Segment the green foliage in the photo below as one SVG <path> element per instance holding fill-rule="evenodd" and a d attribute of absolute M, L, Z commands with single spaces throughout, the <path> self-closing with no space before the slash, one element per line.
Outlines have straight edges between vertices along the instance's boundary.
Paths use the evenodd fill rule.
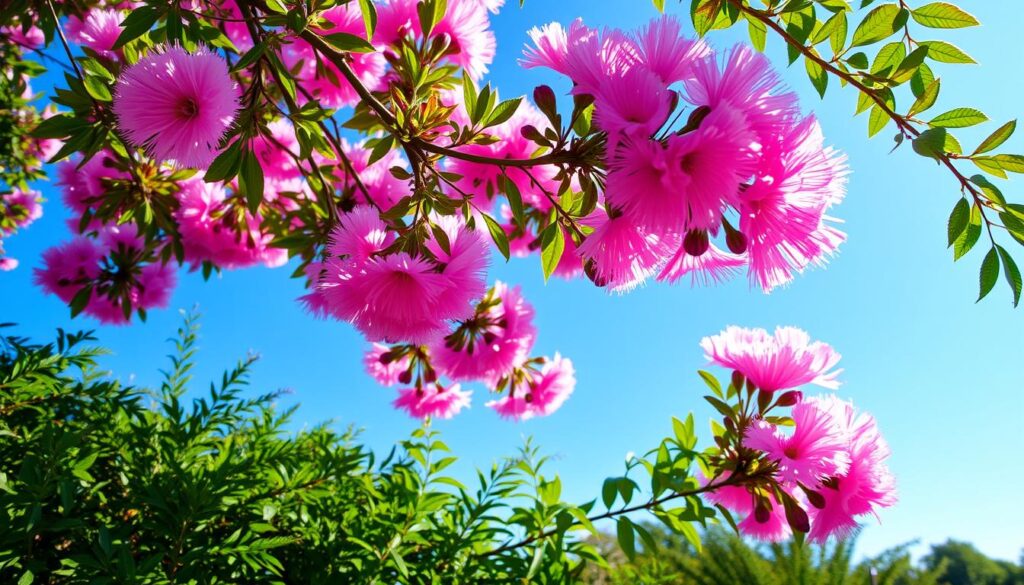
<path fill-rule="evenodd" d="M 1024 566 L 1016 565 L 1005 561 L 995 560 L 987 557 L 974 548 L 971 544 L 950 540 L 945 543 L 933 546 L 930 553 L 923 560 L 923 564 L 938 574 L 938 581 L 943 585 L 1024 585 Z"/>
<path fill-rule="evenodd" d="M 0 337 L 0 541 L 0 583 L 369 583 L 506 582 L 530 574 L 536 583 L 563 582 L 580 567 L 580 558 L 596 558 L 588 546 L 565 536 L 570 520 L 556 535 L 531 546 L 497 548 L 525 531 L 546 530 L 570 507 L 560 503 L 560 482 L 542 475 L 543 460 L 532 447 L 478 474 L 478 488 L 468 488 L 442 472 L 456 460 L 435 431 L 420 428 L 381 461 L 358 444 L 355 432 L 337 433 L 325 425 L 294 433 L 285 430 L 291 412 L 274 410 L 275 394 L 247 397 L 244 391 L 254 357 L 243 359 L 204 394 L 189 390 L 196 349 L 196 323 L 191 317 L 179 331 L 171 363 L 158 390 L 125 387 L 97 370 L 91 335 L 60 333 L 56 342 L 41 346 L 13 336 Z"/>

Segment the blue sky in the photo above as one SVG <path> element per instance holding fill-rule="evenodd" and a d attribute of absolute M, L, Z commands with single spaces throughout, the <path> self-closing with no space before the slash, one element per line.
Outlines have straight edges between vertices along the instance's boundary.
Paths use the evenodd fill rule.
<path fill-rule="evenodd" d="M 819 116 L 828 141 L 848 154 L 852 173 L 846 201 L 833 212 L 845 222 L 849 240 L 828 267 L 811 271 L 769 296 L 750 289 L 743 279 L 716 288 L 652 285 L 625 296 L 611 296 L 584 281 L 543 283 L 539 260 L 494 261 L 491 277 L 519 284 L 537 310 L 538 353 L 560 352 L 574 361 L 579 379 L 574 396 L 552 417 L 519 424 L 503 421 L 482 406 L 486 394 L 478 388 L 474 408 L 452 420 L 435 423 L 452 449 L 464 459 L 453 472 L 469 479 L 472 468 L 514 452 L 528 434 L 552 456 L 568 499 L 581 502 L 598 496 L 603 477 L 621 474 L 625 453 L 645 451 L 671 432 L 671 418 L 695 410 L 700 421 L 713 415 L 700 398 L 704 388 L 694 371 L 704 366 L 698 340 L 727 326 L 800 326 L 843 353 L 841 395 L 875 414 L 893 449 L 891 466 L 899 481 L 901 503 L 867 523 L 859 548 L 865 555 L 917 538 L 928 544 L 952 538 L 972 541 L 987 554 L 1016 560 L 1024 547 L 1021 450 L 1024 445 L 1022 309 L 1014 311 L 1002 280 L 990 299 L 976 305 L 979 251 L 954 265 L 945 246 L 945 221 L 958 193 L 952 177 L 937 166 L 904 150 L 890 155 L 892 127 L 868 142 L 865 117 L 852 118 L 856 96 L 833 83 L 824 101 L 818 99 L 799 64 L 783 74 L 806 108 Z M 361 370 L 362 339 L 348 324 L 313 320 L 294 300 L 302 293 L 302 282 L 288 278 L 289 269 L 253 269 L 226 273 L 209 281 L 183 271 L 169 310 L 151 312 L 148 323 L 105 328 L 85 319 L 71 321 L 66 307 L 31 284 L 31 272 L 42 250 L 68 238 L 58 192 L 44 183 L 45 217 L 3 244 L 23 265 L 16 271 L 0 274 L 1 321 L 17 321 L 20 333 L 45 338 L 57 327 L 98 329 L 102 341 L 116 352 L 104 363 L 128 381 L 153 384 L 180 319 L 177 309 L 198 306 L 204 315 L 198 383 L 213 377 L 250 349 L 261 353 L 252 391 L 291 389 L 283 403 L 300 402 L 296 426 L 329 420 L 362 428 L 368 445 L 384 451 L 418 425 L 388 405 L 394 391 L 377 387 Z M 1024 27 L 1024 13 L 990 0 L 960 0 L 985 26 L 971 30 L 934 32 L 934 37 L 953 42 L 973 55 L 981 66 L 941 66 L 935 69 L 944 82 L 936 112 L 967 105 L 979 107 L 994 120 L 985 130 L 1019 116 L 1024 64 L 1011 43 Z M 587 24 L 635 28 L 656 14 L 649 1 L 528 0 L 523 10 L 512 4 L 494 19 L 499 51 L 489 79 L 508 97 L 530 92 L 536 84 L 549 83 L 561 94 L 569 89 L 565 80 L 515 64 L 530 26 L 584 16 Z M 725 49 L 743 38 L 741 29 L 711 34 L 712 46 Z M 779 68 L 786 67 L 781 41 L 770 37 L 768 53 Z M 1011 200 L 1023 201 L 1019 180 L 1003 189 Z M 983 130 L 959 135 L 968 148 L 985 136 Z M 1003 149 L 1024 152 L 1024 141 L 1016 135 Z"/>

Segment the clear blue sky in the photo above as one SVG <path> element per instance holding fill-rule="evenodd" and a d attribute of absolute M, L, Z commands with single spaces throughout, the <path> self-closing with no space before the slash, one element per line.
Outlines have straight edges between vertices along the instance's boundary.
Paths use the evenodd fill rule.
<path fill-rule="evenodd" d="M 868 142 L 865 117 L 852 118 L 856 96 L 833 83 L 824 102 L 818 99 L 799 64 L 784 74 L 807 110 L 817 112 L 829 142 L 849 154 L 852 171 L 847 199 L 834 213 L 845 220 L 849 240 L 827 269 L 814 270 L 769 296 L 749 289 L 744 279 L 710 290 L 653 285 L 624 296 L 610 296 L 585 281 L 543 283 L 538 260 L 496 261 L 491 277 L 521 284 L 537 311 L 539 353 L 561 352 L 573 360 L 579 376 L 575 394 L 554 417 L 517 424 L 504 421 L 482 406 L 486 395 L 479 390 L 472 410 L 438 425 L 450 446 L 465 460 L 454 471 L 468 478 L 472 468 L 514 451 L 528 434 L 553 455 L 568 498 L 580 502 L 598 496 L 603 477 L 621 474 L 625 453 L 646 451 L 671 431 L 670 417 L 695 409 L 702 421 L 712 414 L 699 398 L 704 388 L 694 372 L 704 365 L 698 341 L 730 324 L 753 326 L 797 325 L 840 350 L 846 370 L 840 394 L 875 414 L 894 451 L 891 464 L 900 484 L 901 502 L 863 532 L 859 550 L 866 555 L 915 538 L 930 544 L 950 537 L 972 541 L 988 554 L 1016 560 L 1024 547 L 1024 468 L 1019 464 L 1024 440 L 1024 336 L 1020 326 L 1024 308 L 1014 311 L 1002 280 L 990 299 L 976 305 L 978 253 L 954 265 L 945 246 L 945 221 L 958 193 L 951 177 L 931 163 L 904 151 L 888 155 L 893 129 Z M 313 320 L 293 300 L 302 293 L 302 282 L 288 278 L 289 269 L 235 271 L 204 283 L 199 274 L 182 273 L 170 310 L 152 312 L 148 322 L 127 327 L 99 327 L 84 318 L 71 322 L 65 305 L 31 285 L 31 270 L 43 249 L 68 238 L 58 192 L 45 183 L 46 215 L 28 230 L 4 242 L 9 253 L 23 261 L 19 270 L 0 274 L 1 321 L 18 321 L 21 333 L 46 338 L 55 327 L 98 328 L 102 341 L 117 352 L 104 363 L 127 380 L 153 384 L 180 318 L 176 309 L 198 305 L 204 314 L 198 381 L 211 378 L 251 348 L 264 356 L 256 369 L 254 392 L 285 388 L 293 391 L 283 402 L 300 402 L 297 424 L 332 420 L 361 427 L 368 445 L 384 451 L 417 425 L 388 406 L 394 390 L 378 388 L 361 370 L 362 339 L 348 324 Z M 979 106 L 998 124 L 1019 116 L 1024 64 L 1013 44 L 1024 28 L 1024 13 L 992 0 L 959 0 L 985 24 L 980 29 L 935 32 L 970 52 L 982 65 L 937 67 L 944 84 L 938 107 Z M 490 77 L 506 97 L 530 92 L 540 82 L 566 92 L 566 82 L 544 72 L 520 70 L 516 62 L 530 26 L 584 16 L 588 24 L 635 28 L 656 14 L 649 1 L 528 0 L 522 10 L 512 3 L 494 21 L 500 49 Z M 710 43 L 723 49 L 740 40 L 742 30 L 712 33 Z M 769 39 L 769 55 L 780 68 L 786 66 L 780 40 Z M 1021 180 L 1003 189 L 1012 200 L 1024 200 Z M 1024 139 L 1016 135 L 1005 148 L 1024 152 Z M 965 147 L 983 138 L 981 132 L 964 132 Z"/>

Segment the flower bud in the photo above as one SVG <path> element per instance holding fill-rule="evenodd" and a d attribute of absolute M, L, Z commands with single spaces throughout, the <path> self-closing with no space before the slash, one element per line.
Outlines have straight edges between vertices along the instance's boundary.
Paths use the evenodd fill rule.
<path fill-rule="evenodd" d="M 412 379 L 412 373 L 411 368 L 400 373 L 398 377 L 398 381 L 402 384 L 409 384 Z"/>
<path fill-rule="evenodd" d="M 395 360 L 395 356 L 392 351 L 388 351 L 381 354 L 378 359 L 379 363 L 386 365 L 390 363 Z"/>
<path fill-rule="evenodd" d="M 793 390 L 784 393 L 780 396 L 777 402 L 777 406 L 784 407 L 790 407 L 800 402 L 802 398 L 802 392 Z"/>
<path fill-rule="evenodd" d="M 547 143 L 547 141 L 537 128 L 535 126 L 527 124 L 521 127 L 520 134 L 526 139 L 536 143 Z"/>
<path fill-rule="evenodd" d="M 738 370 L 735 370 L 732 372 L 731 383 L 734 388 L 738 390 L 742 389 L 745 379 L 743 373 Z"/>
<path fill-rule="evenodd" d="M 607 284 L 607 280 L 600 276 L 597 271 L 595 262 L 591 259 L 586 262 L 584 266 L 584 271 L 587 277 L 597 286 L 604 288 Z"/>
<path fill-rule="evenodd" d="M 427 367 L 424 371 L 423 377 L 425 383 L 431 383 L 436 382 L 438 377 L 436 372 L 432 367 Z"/>
<path fill-rule="evenodd" d="M 808 500 L 811 505 L 818 509 L 823 509 L 826 505 L 826 501 L 823 495 L 802 485 L 801 487 L 807 497 Z"/>
<path fill-rule="evenodd" d="M 742 254 L 746 252 L 747 248 L 747 237 L 741 232 L 733 230 L 734 231 L 727 231 L 726 236 L 726 243 L 729 250 L 735 254 Z"/>
<path fill-rule="evenodd" d="M 770 521 L 770 514 L 771 510 L 770 505 L 764 498 L 758 498 L 757 503 L 755 507 L 754 514 L 757 523 L 764 524 Z"/>
<path fill-rule="evenodd" d="M 710 248 L 710 243 L 708 233 L 704 230 L 689 230 L 684 238 L 683 245 L 685 250 L 689 255 L 697 257 L 701 256 Z"/>
<path fill-rule="evenodd" d="M 540 111 L 544 113 L 549 119 L 553 119 L 557 114 L 556 96 L 549 86 L 543 85 L 535 87 L 533 95 L 534 101 Z"/>

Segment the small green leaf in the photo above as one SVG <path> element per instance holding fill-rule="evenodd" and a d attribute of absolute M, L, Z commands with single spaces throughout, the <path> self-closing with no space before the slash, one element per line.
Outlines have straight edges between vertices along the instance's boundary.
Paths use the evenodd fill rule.
<path fill-rule="evenodd" d="M 897 29 L 896 20 L 901 8 L 896 4 L 882 4 L 872 10 L 864 19 L 856 29 L 853 35 L 851 46 L 856 47 L 872 44 L 880 41 L 895 33 Z"/>
<path fill-rule="evenodd" d="M 541 234 L 541 251 L 542 267 L 545 281 L 553 274 L 559 263 L 565 248 L 564 233 L 557 221 L 550 224 Z"/>
<path fill-rule="evenodd" d="M 868 132 L 868 136 L 872 137 L 882 130 L 889 122 L 891 118 L 877 103 L 872 107 L 869 119 Z"/>
<path fill-rule="evenodd" d="M 239 173 L 239 178 L 246 196 L 247 208 L 252 213 L 256 213 L 263 200 L 264 194 L 264 175 L 262 167 L 258 159 L 252 150 L 246 150 L 243 156 Z"/>
<path fill-rule="evenodd" d="M 998 279 L 1000 266 L 999 257 L 996 249 L 994 246 L 987 254 L 982 263 L 979 275 L 980 295 L 979 293 L 978 302 L 990 293 Z"/>
<path fill-rule="evenodd" d="M 366 32 L 366 38 L 368 39 L 372 38 L 376 28 L 378 18 L 374 3 L 372 0 L 359 0 L 359 3 L 363 18 Z"/>
<path fill-rule="evenodd" d="M 486 213 L 482 214 L 491 237 L 499 251 L 507 261 L 510 257 L 510 245 L 506 233 L 500 224 L 496 220 Z"/>
<path fill-rule="evenodd" d="M 912 146 L 915 152 L 922 156 L 932 158 L 940 158 L 945 152 L 945 148 L 947 132 L 944 128 L 932 128 L 922 133 L 912 141 Z"/>
<path fill-rule="evenodd" d="M 825 95 L 828 83 L 828 76 L 824 68 L 813 59 L 809 57 L 805 57 L 805 64 L 807 73 L 813 85 L 821 97 Z"/>
<path fill-rule="evenodd" d="M 1001 168 L 1007 171 L 1015 173 L 1024 173 L 1024 156 L 1020 155 L 1006 154 L 999 154 L 990 158 L 992 160 L 999 164 Z"/>
<path fill-rule="evenodd" d="M 949 218 L 947 227 L 948 235 L 948 245 L 952 246 L 968 226 L 970 214 L 970 206 L 966 199 L 960 198 L 954 207 Z"/>
<path fill-rule="evenodd" d="M 1010 138 L 1014 132 L 1016 127 L 1016 119 L 1008 122 L 995 131 L 980 144 L 973 154 L 976 155 L 991 151 L 1003 144 L 1006 140 Z"/>
<path fill-rule="evenodd" d="M 972 15 L 964 11 L 955 5 L 944 2 L 934 2 L 915 9 L 911 11 L 911 15 L 915 21 L 924 26 L 932 28 L 949 29 L 970 27 L 980 25 L 979 21 Z"/>
<path fill-rule="evenodd" d="M 755 18 L 744 12 L 744 16 L 748 23 L 748 34 L 752 44 L 757 51 L 763 52 L 766 46 L 767 30 L 766 25 Z"/>
<path fill-rule="evenodd" d="M 1008 252 L 1001 245 L 995 245 L 1000 257 L 1003 265 L 1005 278 L 1013 293 L 1013 304 L 1015 308 L 1019 305 L 1022 288 L 1022 278 L 1021 273 L 1015 262 Z"/>
<path fill-rule="evenodd" d="M 630 560 L 634 560 L 636 556 L 635 541 L 635 535 L 632 522 L 626 516 L 620 516 L 617 521 L 616 530 L 617 538 L 619 545 L 623 552 Z"/>
<path fill-rule="evenodd" d="M 487 115 L 483 121 L 483 125 L 485 128 L 498 125 L 510 119 L 515 113 L 523 98 L 519 97 L 513 99 L 502 101 Z"/>
<path fill-rule="evenodd" d="M 949 43 L 942 41 L 923 41 L 919 45 L 928 47 L 928 58 L 938 62 L 958 64 L 972 64 L 977 62 L 959 48 Z"/>
<path fill-rule="evenodd" d="M 370 53 L 375 51 L 374 47 L 366 40 L 356 35 L 340 32 L 322 35 L 324 41 L 341 51 L 348 52 Z"/>
<path fill-rule="evenodd" d="M 982 231 L 982 217 L 980 207 L 975 203 L 971 209 L 969 222 L 965 231 L 958 237 L 953 246 L 954 256 L 954 261 L 958 260 L 970 251 L 980 238 Z"/>
<path fill-rule="evenodd" d="M 933 106 L 938 97 L 941 86 L 941 80 L 936 79 L 924 90 L 908 111 L 908 117 L 912 117 L 919 113 L 926 111 Z"/>
<path fill-rule="evenodd" d="M 144 6 L 133 11 L 121 22 L 120 27 L 123 29 L 114 44 L 112 50 L 120 49 L 129 42 L 141 36 L 150 30 L 163 13 L 150 6 Z"/>
<path fill-rule="evenodd" d="M 987 121 L 988 117 L 980 111 L 972 108 L 956 108 L 937 116 L 928 122 L 930 126 L 948 128 L 960 128 L 973 126 Z"/>

